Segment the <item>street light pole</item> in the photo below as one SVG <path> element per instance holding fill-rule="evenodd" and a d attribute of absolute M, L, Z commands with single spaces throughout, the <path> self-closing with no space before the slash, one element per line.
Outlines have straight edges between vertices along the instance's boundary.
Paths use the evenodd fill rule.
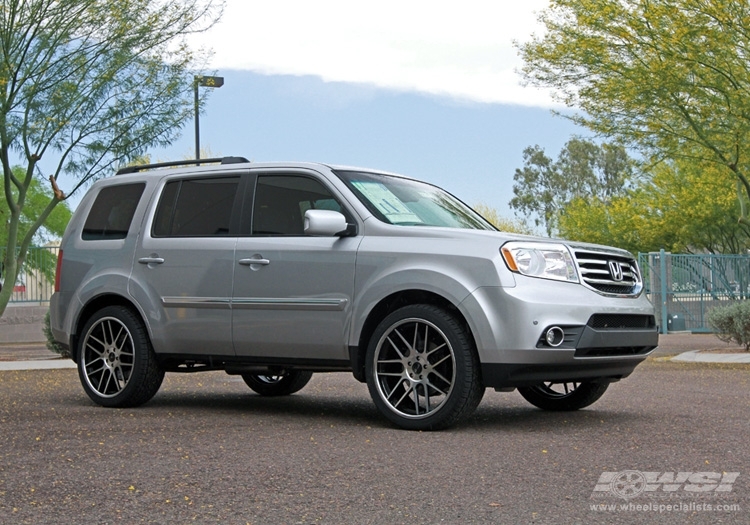
<path fill-rule="evenodd" d="M 199 116 L 199 100 L 198 79 L 201 77 L 195 76 L 194 79 L 194 114 L 195 136 L 195 158 L 196 160 L 200 159 L 200 155 Z"/>
<path fill-rule="evenodd" d="M 194 78 L 194 98 L 195 130 L 195 159 L 200 160 L 200 139 L 199 116 L 199 86 L 203 87 L 218 88 L 222 87 L 224 83 L 224 78 L 222 77 L 196 75 Z"/>

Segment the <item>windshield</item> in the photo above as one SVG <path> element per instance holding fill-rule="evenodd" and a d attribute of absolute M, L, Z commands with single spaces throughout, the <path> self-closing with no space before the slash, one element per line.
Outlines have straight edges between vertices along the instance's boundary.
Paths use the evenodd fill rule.
<path fill-rule="evenodd" d="M 336 170 L 336 174 L 344 181 L 366 207 L 380 220 L 390 224 L 407 226 L 432 226 L 488 230 L 496 229 L 473 210 L 462 202 L 438 187 L 410 179 L 364 172 Z"/>

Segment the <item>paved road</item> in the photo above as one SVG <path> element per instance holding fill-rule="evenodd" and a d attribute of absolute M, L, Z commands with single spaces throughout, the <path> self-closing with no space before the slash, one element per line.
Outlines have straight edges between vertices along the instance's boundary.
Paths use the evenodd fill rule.
<path fill-rule="evenodd" d="M 364 387 L 346 374 L 320 374 L 299 394 L 278 400 L 254 396 L 238 378 L 216 372 L 191 375 L 169 375 L 154 400 L 140 409 L 114 410 L 97 407 L 83 394 L 75 370 L 0 371 L 0 523 L 26 524 L 91 523 L 227 523 L 231 524 L 486 523 L 747 523 L 750 519 L 750 457 L 748 450 L 750 395 L 750 365 L 683 364 L 649 360 L 629 378 L 615 385 L 591 408 L 574 413 L 545 413 L 530 406 L 516 393 L 487 393 L 474 418 L 458 428 L 436 433 L 408 432 L 394 429 L 378 415 Z M 663 489 L 624 500 L 612 490 L 593 491 L 602 475 L 626 473 L 673 472 L 741 473 L 729 491 L 695 493 L 677 483 L 670 499 Z M 625 510 L 590 510 L 599 503 L 629 505 Z M 705 505 L 739 505 L 741 510 L 707 511 Z M 666 512 L 666 504 L 682 505 L 682 510 Z"/>

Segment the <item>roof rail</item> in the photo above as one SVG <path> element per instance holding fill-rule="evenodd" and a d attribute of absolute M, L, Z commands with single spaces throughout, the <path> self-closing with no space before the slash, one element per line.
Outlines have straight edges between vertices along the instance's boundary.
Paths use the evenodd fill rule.
<path fill-rule="evenodd" d="M 165 162 L 149 164 L 127 166 L 119 169 L 116 173 L 117 175 L 126 174 L 130 174 L 153 169 L 184 166 L 198 166 L 202 164 L 229 164 L 246 163 L 250 161 L 243 157 L 232 156 L 226 157 L 202 159 L 197 159 Z"/>

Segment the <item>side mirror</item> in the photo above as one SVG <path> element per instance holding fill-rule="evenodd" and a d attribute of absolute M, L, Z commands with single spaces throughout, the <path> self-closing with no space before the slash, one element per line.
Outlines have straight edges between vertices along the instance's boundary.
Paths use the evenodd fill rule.
<path fill-rule="evenodd" d="M 349 226 L 344 215 L 339 212 L 330 210 L 306 210 L 304 220 L 304 231 L 305 235 L 316 236 L 340 236 L 349 234 Z"/>

